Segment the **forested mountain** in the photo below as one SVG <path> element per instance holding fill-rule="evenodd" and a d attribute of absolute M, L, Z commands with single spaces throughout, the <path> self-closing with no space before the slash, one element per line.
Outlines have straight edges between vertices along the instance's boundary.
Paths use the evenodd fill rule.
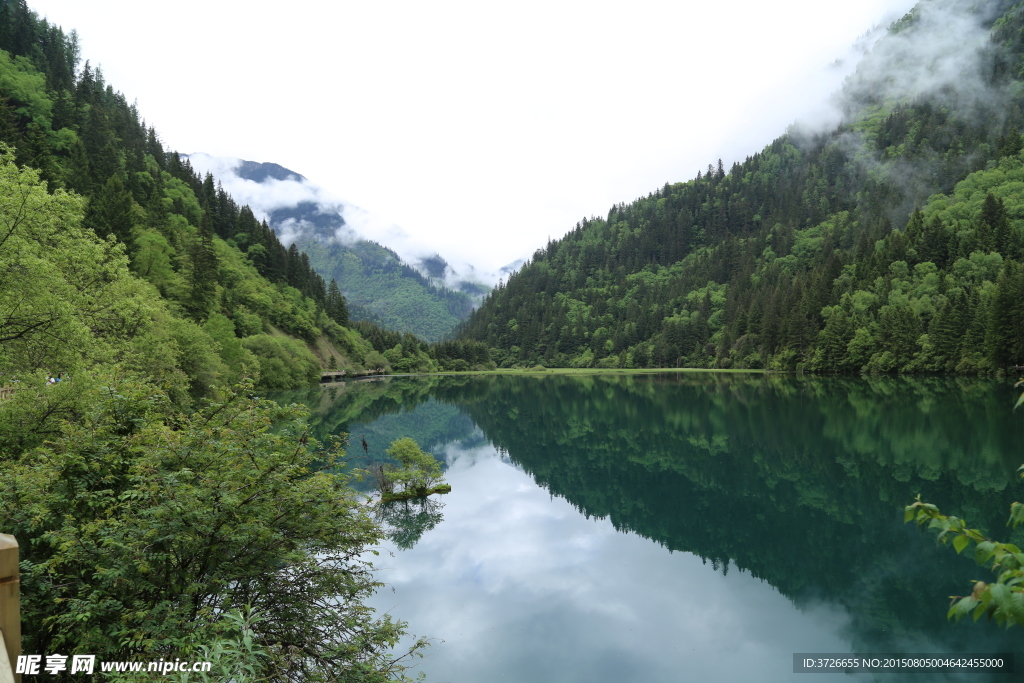
<path fill-rule="evenodd" d="M 586 367 L 696 367 L 802 369 L 832 372 L 989 372 L 1024 363 L 1024 166 L 1021 156 L 1024 96 L 1024 9 L 1009 0 L 923 0 L 880 39 L 836 98 L 840 123 L 826 132 L 794 127 L 760 152 L 727 169 L 720 161 L 688 182 L 668 184 L 648 196 L 612 207 L 606 217 L 585 219 L 563 238 L 546 244 L 524 268 L 493 292 L 460 330 L 460 338 L 480 340 L 495 348 L 498 363 Z"/>
<path fill-rule="evenodd" d="M 157 134 L 88 61 L 81 65 L 76 37 L 38 17 L 23 2 L 5 1 L 0 5 L 0 141 L 13 147 L 16 163 L 37 169 L 50 194 L 63 188 L 85 198 L 82 226 L 101 238 L 112 235 L 129 260 L 131 276 L 146 281 L 158 291 L 167 316 L 161 346 L 172 368 L 186 376 L 190 395 L 205 396 L 211 386 L 246 373 L 259 372 L 263 386 L 273 388 L 299 386 L 317 378 L 323 366 L 355 370 L 385 368 L 388 362 L 348 326 L 345 302 L 337 287 L 329 288 L 294 245 L 287 249 L 265 222 L 257 221 L 249 207 L 238 205 L 210 175 L 197 175 L 187 160 L 164 149 Z M 24 309 L 24 301 L 10 299 L 0 323 L 10 335 Z M 2 367 L 5 376 L 31 372 L 43 366 L 37 356 Z M 45 365 L 52 374 L 73 370 L 68 359 Z"/>
<path fill-rule="evenodd" d="M 265 213 L 270 226 L 285 244 L 295 243 L 300 252 L 308 255 L 310 264 L 327 281 L 334 279 L 348 302 L 351 319 L 369 321 L 400 332 L 410 332 L 427 341 L 436 341 L 449 335 L 460 322 L 466 319 L 490 287 L 461 276 L 439 255 L 407 262 L 393 249 L 358 233 L 345 220 L 346 210 L 362 211 L 326 196 L 322 190 L 300 174 L 276 164 L 191 154 L 188 159 L 198 168 L 216 169 L 216 174 L 232 194 L 236 186 L 255 211 Z"/>
<path fill-rule="evenodd" d="M 135 348 L 143 375 L 159 374 L 176 402 L 211 396 L 244 374 L 259 374 L 261 387 L 276 389 L 308 385 L 326 368 L 349 371 L 434 371 L 444 368 L 486 367 L 489 362 L 486 346 L 449 342 L 433 348 L 410 335 L 384 330 L 369 322 L 358 323 L 368 340 L 350 324 L 347 303 L 336 281 L 325 282 L 294 243 L 287 248 L 266 220 L 259 221 L 248 206 L 240 206 L 210 172 L 200 176 L 186 157 L 164 150 L 157 134 L 88 61 L 80 65 L 76 37 L 38 18 L 23 2 L 0 1 L 0 142 L 13 146 L 16 162 L 35 169 L 51 195 L 67 189 L 82 215 L 64 211 L 59 219 L 82 227 L 93 240 L 114 240 L 101 250 L 110 259 L 127 257 L 126 281 L 153 311 L 130 325 L 122 323 L 111 342 Z M 41 263 L 23 261 L 28 248 L 10 252 L 13 241 L 2 245 L 13 260 L 4 267 L 21 275 L 0 282 L 0 335 L 8 350 L 31 338 L 31 351 L 5 353 L 0 368 L 4 381 L 43 370 L 56 375 L 83 371 L 102 358 L 85 361 L 63 345 L 50 317 L 24 319 L 29 300 L 10 287 L 20 282 L 47 281 L 43 269 L 74 256 L 52 244 Z M 60 307 L 68 323 L 91 316 L 85 302 L 101 298 L 98 293 L 91 297 L 30 299 L 37 308 Z M 246 171 L 267 177 L 292 175 L 285 169 L 254 165 Z M 12 203 L 27 188 L 17 185 L 5 189 Z M 456 309 L 468 313 L 469 298 L 462 294 Z M 368 251 L 385 252 L 374 245 L 364 245 Z M 22 219 L 9 216 L 15 227 Z"/>
<path fill-rule="evenodd" d="M 341 291 L 349 302 L 352 319 L 371 321 L 389 329 L 411 333 L 427 341 L 437 341 L 451 334 L 457 325 L 468 317 L 475 305 L 489 289 L 483 284 L 462 282 L 459 289 L 450 289 L 443 284 L 443 271 L 447 264 L 438 256 L 427 265 L 434 265 L 439 261 L 442 273 L 435 278 L 427 277 L 401 259 L 394 251 L 374 242 L 360 240 L 351 244 L 319 240 L 311 236 L 296 238 L 296 245 L 308 255 L 313 268 L 326 277 L 336 280 Z"/>
<path fill-rule="evenodd" d="M 300 406 L 281 407 L 256 395 L 250 376 L 257 372 L 265 388 L 308 386 L 326 365 L 361 370 L 389 369 L 388 360 L 348 325 L 345 302 L 335 283 L 327 285 L 295 247 L 285 248 L 270 228 L 177 155 L 164 150 L 157 135 L 88 62 L 80 65 L 76 37 L 42 20 L 20 0 L 0 0 L 0 387 L 0 531 L 15 536 L 19 545 L 21 649 L 26 655 L 87 651 L 101 660 L 212 659 L 219 679 L 342 680 L 357 670 L 360 680 L 403 680 L 404 655 L 392 651 L 404 633 L 403 625 L 361 604 L 378 586 L 366 557 L 383 533 L 338 466 L 340 442 L 318 443 Z"/>

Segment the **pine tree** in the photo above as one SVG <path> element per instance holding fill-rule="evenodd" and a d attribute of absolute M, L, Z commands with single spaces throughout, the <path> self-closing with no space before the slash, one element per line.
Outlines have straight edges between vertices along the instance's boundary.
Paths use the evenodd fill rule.
<path fill-rule="evenodd" d="M 945 227 L 937 213 L 927 224 L 924 229 L 923 238 L 919 244 L 918 249 L 919 256 L 921 261 L 934 263 L 940 268 L 944 268 L 948 262 L 947 250 L 949 240 L 947 236 Z"/>
<path fill-rule="evenodd" d="M 191 269 L 190 278 L 190 293 L 188 305 L 190 315 L 199 323 L 206 320 L 216 300 L 217 292 L 217 281 L 218 259 L 214 248 L 211 222 L 208 213 L 204 211 L 201 218 L 199 230 L 190 250 Z"/>
<path fill-rule="evenodd" d="M 1005 250 L 1009 237 L 1009 223 L 1004 202 L 995 198 L 992 193 L 987 193 L 975 229 L 977 248 L 986 253 L 996 250 L 1000 251 Z"/>
<path fill-rule="evenodd" d="M 855 330 L 852 322 L 847 314 L 842 308 L 838 308 L 831 316 L 821 333 L 819 346 L 820 352 L 819 369 L 831 372 L 842 372 L 849 369 L 846 362 L 847 348 Z"/>
<path fill-rule="evenodd" d="M 1021 136 L 1016 126 L 1012 126 L 1008 132 L 1003 142 L 999 151 L 999 157 L 1007 156 L 1014 157 L 1018 156 L 1024 146 L 1022 143 Z"/>
<path fill-rule="evenodd" d="M 1009 261 L 997 281 L 995 297 L 992 303 L 992 311 L 988 318 L 988 328 L 985 339 L 986 355 L 997 369 L 1021 362 L 1021 351 L 1024 332 L 1021 315 L 1024 311 L 1024 270 L 1017 262 Z"/>
<path fill-rule="evenodd" d="M 133 244 L 134 210 L 134 203 L 131 195 L 126 189 L 120 174 L 116 173 L 108 178 L 102 188 L 89 202 L 85 215 L 84 224 L 95 231 L 101 238 L 112 233 L 120 241 L 130 246 Z"/>
<path fill-rule="evenodd" d="M 349 316 L 345 297 L 342 295 L 335 279 L 333 277 L 327 290 L 325 309 L 329 317 L 343 327 L 349 326 Z"/>

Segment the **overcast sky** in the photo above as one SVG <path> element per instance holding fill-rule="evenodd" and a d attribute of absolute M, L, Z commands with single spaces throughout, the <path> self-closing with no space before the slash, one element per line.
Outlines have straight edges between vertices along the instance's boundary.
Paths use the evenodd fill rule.
<path fill-rule="evenodd" d="M 179 0 L 171 4 L 116 0 L 30 0 L 30 6 L 53 22 L 79 33 L 83 58 L 101 66 L 108 83 L 125 94 L 171 149 L 278 163 L 306 176 L 338 197 L 379 215 L 451 259 L 493 270 L 564 234 L 583 216 L 604 215 L 613 204 L 634 199 L 670 182 L 687 180 L 720 157 L 729 164 L 760 149 L 798 118 L 819 119 L 827 96 L 854 64 L 850 47 L 873 26 L 884 25 L 913 6 L 913 0 L 736 0 L 724 4 L 689 0 L 460 2 L 368 2 Z"/>

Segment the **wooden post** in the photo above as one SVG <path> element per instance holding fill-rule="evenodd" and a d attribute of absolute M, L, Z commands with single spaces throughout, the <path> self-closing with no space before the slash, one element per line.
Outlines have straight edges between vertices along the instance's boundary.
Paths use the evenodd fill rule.
<path fill-rule="evenodd" d="M 13 674 L 13 668 L 21 651 L 20 589 L 19 576 L 19 546 L 14 536 L 0 533 L 0 631 L 8 662 L 14 683 L 21 683 L 21 674 Z M 5 676 L 0 672 L 0 681 L 5 680 Z"/>

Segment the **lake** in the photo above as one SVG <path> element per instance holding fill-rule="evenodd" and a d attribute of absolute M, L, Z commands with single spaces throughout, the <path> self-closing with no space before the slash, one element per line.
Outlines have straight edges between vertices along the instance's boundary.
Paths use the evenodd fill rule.
<path fill-rule="evenodd" d="M 935 542 L 934 534 L 903 523 L 903 509 L 918 494 L 994 537 L 1024 545 L 1024 534 L 1005 527 L 1010 504 L 1024 495 L 1016 470 L 1024 460 L 1024 413 L 1014 413 L 1012 382 L 961 378 L 810 378 L 688 372 L 647 375 L 545 376 L 441 376 L 379 379 L 274 396 L 309 404 L 317 436 L 350 432 L 349 454 L 380 461 L 390 441 L 408 435 L 443 462 L 452 494 L 390 507 L 383 515 L 392 537 L 375 563 L 387 587 L 376 595 L 371 605 L 409 623 L 410 633 L 436 639 L 420 667 L 434 683 L 517 682 L 838 681 L 843 674 L 793 673 L 794 653 L 1013 653 L 1024 630 L 945 620 L 950 596 L 968 594 L 973 580 L 993 578 L 989 570 Z M 1012 680 L 1009 674 L 878 674 L 878 681 Z M 856 674 L 853 680 L 874 681 L 873 674 Z"/>

